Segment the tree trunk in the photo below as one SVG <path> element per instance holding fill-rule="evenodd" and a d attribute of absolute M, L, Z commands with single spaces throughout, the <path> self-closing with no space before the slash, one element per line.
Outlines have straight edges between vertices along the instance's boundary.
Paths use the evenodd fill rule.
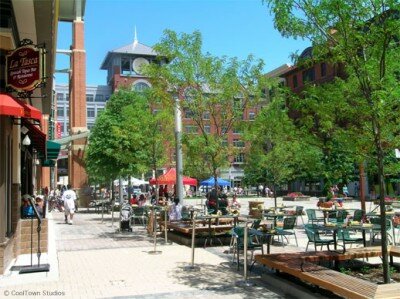
<path fill-rule="evenodd" d="M 387 234 L 386 217 L 385 196 L 385 192 L 383 159 L 384 159 L 384 155 L 381 142 L 381 133 L 379 124 L 376 123 L 376 120 L 373 120 L 374 135 L 374 139 L 375 147 L 377 151 L 378 177 L 380 189 L 379 192 L 380 197 L 381 231 L 381 242 L 383 273 L 384 283 L 386 284 L 390 283 L 390 276 L 388 259 L 387 242 Z"/>
<path fill-rule="evenodd" d="M 364 182 L 365 184 L 365 177 L 364 162 L 361 162 L 359 165 L 359 195 L 361 204 L 361 208 L 366 214 L 366 205 L 365 200 L 366 200 L 364 191 L 365 187 Z"/>

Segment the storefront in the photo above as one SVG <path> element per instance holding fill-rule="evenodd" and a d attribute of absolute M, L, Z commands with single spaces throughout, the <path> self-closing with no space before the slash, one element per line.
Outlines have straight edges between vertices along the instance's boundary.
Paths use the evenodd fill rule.
<path fill-rule="evenodd" d="M 0 2 L 0 140 L 0 276 L 19 254 L 28 253 L 25 249 L 26 245 L 21 235 L 23 223 L 21 216 L 21 195 L 26 194 L 36 194 L 41 188 L 43 163 L 47 158 L 47 127 L 46 120 L 51 108 L 51 100 L 53 84 L 55 41 L 57 29 L 58 1 L 54 0 L 42 1 L 29 0 L 25 1 L 4 0 Z M 41 75 L 29 83 L 30 78 L 37 73 Z M 31 74 L 20 66 L 31 67 Z M 9 59 L 14 52 L 18 54 L 14 59 Z M 36 55 L 36 48 L 39 56 L 28 56 L 31 54 Z M 10 85 L 10 78 L 15 79 Z M 15 51 L 22 49 L 21 54 Z"/>

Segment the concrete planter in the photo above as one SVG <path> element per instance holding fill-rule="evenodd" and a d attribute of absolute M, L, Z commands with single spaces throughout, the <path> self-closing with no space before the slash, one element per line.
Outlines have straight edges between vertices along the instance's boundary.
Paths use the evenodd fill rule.
<path fill-rule="evenodd" d="M 283 201 L 306 201 L 310 200 L 310 196 L 306 196 L 302 195 L 304 196 L 289 197 L 291 196 L 283 196 Z"/>

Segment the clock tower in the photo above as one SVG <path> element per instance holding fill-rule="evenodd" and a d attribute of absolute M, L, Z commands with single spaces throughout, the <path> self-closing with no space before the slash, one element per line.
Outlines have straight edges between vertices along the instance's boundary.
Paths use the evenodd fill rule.
<path fill-rule="evenodd" d="M 150 63 L 159 63 L 156 59 L 158 55 L 152 48 L 139 42 L 137 38 L 136 29 L 135 30 L 135 36 L 133 42 L 129 44 L 109 52 L 107 54 L 100 68 L 107 71 L 107 84 L 111 87 L 113 92 L 122 86 L 133 89 L 138 91 L 143 90 L 151 86 L 151 84 L 147 77 L 143 75 L 142 70 L 143 66 L 147 65 Z"/>

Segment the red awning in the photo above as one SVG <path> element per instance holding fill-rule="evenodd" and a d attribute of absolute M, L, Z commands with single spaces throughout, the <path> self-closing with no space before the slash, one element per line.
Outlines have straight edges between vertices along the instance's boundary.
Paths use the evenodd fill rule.
<path fill-rule="evenodd" d="M 46 160 L 46 134 L 45 134 L 38 128 L 35 125 L 24 119 L 22 119 L 22 125 L 26 127 L 29 131 L 27 133 L 30 139 L 31 139 L 31 143 L 32 147 L 42 154 L 42 155 Z"/>
<path fill-rule="evenodd" d="M 174 168 L 169 169 L 167 172 L 156 179 L 150 179 L 149 183 L 155 185 L 153 184 L 164 185 L 175 185 L 176 183 L 176 169 Z M 197 184 L 197 180 L 189 177 L 183 176 L 183 184 L 185 185 L 189 185 L 196 186 Z"/>
<path fill-rule="evenodd" d="M 24 109 L 12 96 L 5 94 L 0 93 L 0 115 L 6 115 L 10 116 L 23 117 L 24 115 Z"/>
<path fill-rule="evenodd" d="M 21 100 L 17 99 L 14 99 L 22 106 L 23 106 L 25 112 L 24 114 L 24 118 L 28 118 L 40 121 L 42 117 L 42 114 L 40 110 L 26 103 Z"/>

